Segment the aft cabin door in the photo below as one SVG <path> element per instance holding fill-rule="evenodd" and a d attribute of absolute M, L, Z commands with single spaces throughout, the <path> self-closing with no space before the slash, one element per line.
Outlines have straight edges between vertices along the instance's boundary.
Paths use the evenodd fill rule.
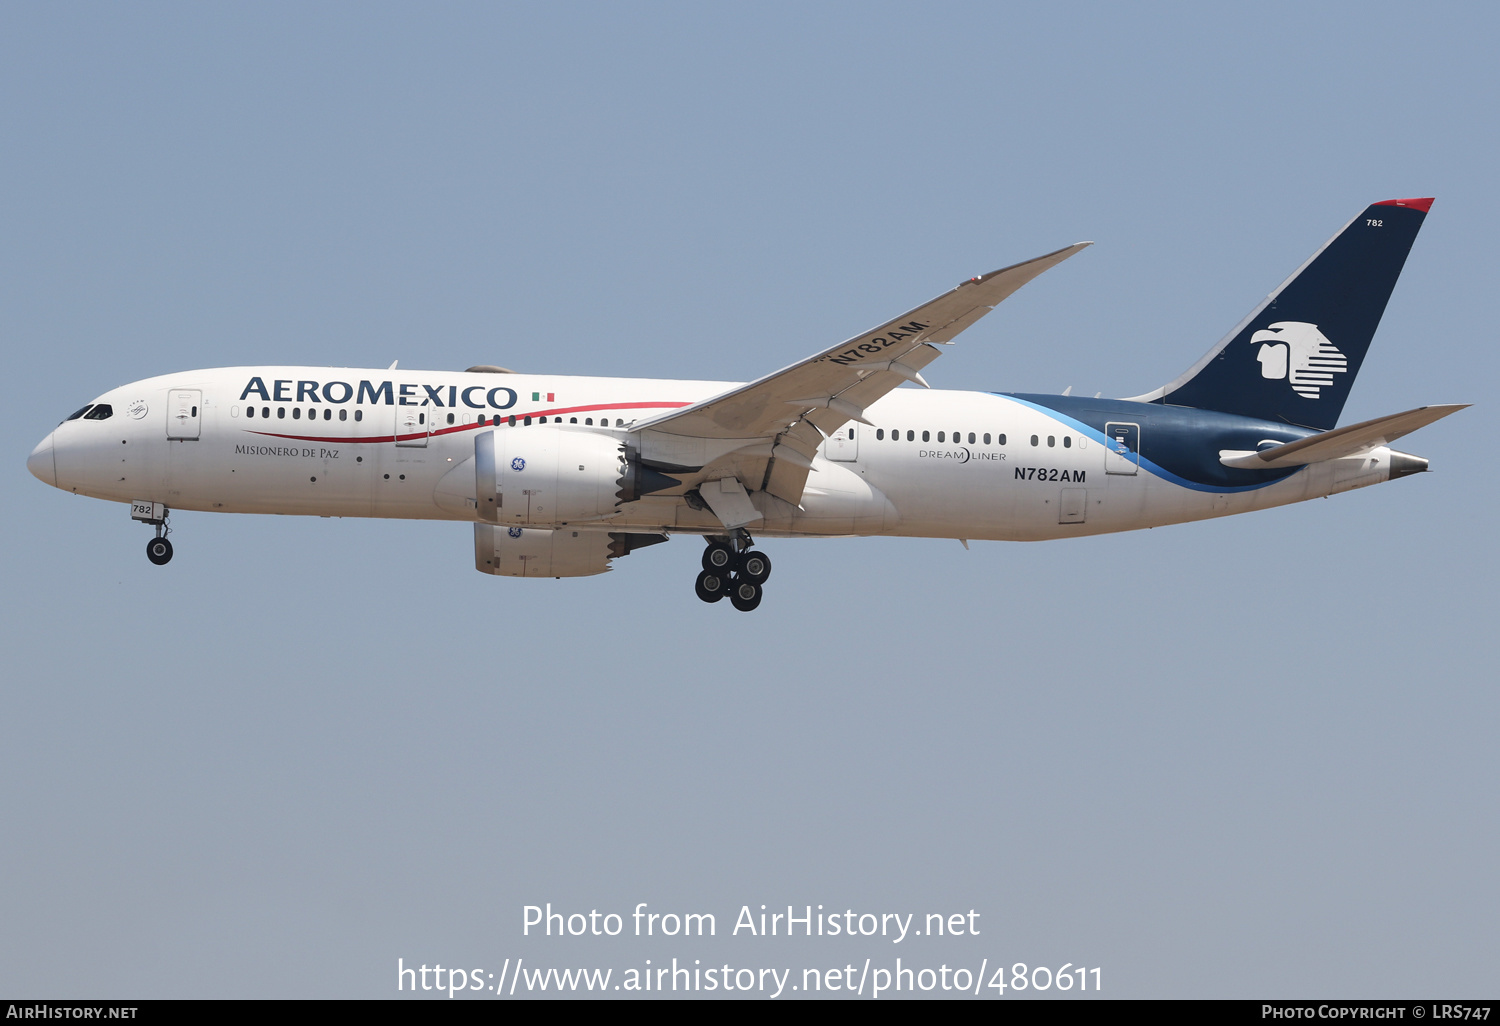
<path fill-rule="evenodd" d="M 201 412 L 202 405 L 201 390 L 173 390 L 169 392 L 167 418 L 167 438 L 173 440 L 196 440 L 200 438 Z"/>
<path fill-rule="evenodd" d="M 858 424 L 850 423 L 839 429 L 827 438 L 825 445 L 826 458 L 832 461 L 849 462 L 858 461 Z"/>
<path fill-rule="evenodd" d="M 1107 474 L 1126 475 L 1134 475 L 1138 473 L 1139 458 L 1140 428 L 1138 424 L 1110 422 L 1106 424 L 1106 453 L 1105 464 Z"/>
<path fill-rule="evenodd" d="M 403 447 L 427 447 L 430 429 L 430 410 L 426 407 L 398 407 L 396 408 L 395 445 Z"/>

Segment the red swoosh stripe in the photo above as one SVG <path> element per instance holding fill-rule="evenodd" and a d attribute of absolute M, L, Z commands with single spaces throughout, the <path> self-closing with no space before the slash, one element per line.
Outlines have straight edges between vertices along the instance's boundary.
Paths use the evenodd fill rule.
<path fill-rule="evenodd" d="M 374 444 L 451 434 L 490 426 L 475 423 L 447 426 L 427 432 L 419 432 L 406 435 L 374 436 L 306 436 L 251 430 L 250 432 L 261 436 L 300 441 L 349 444 Z M 522 414 L 496 414 L 496 416 L 537 417 L 612 410 L 658 409 L 675 409 L 693 405 L 687 402 L 638 402 L 636 403 L 600 404 L 569 407 L 561 407 Z"/>

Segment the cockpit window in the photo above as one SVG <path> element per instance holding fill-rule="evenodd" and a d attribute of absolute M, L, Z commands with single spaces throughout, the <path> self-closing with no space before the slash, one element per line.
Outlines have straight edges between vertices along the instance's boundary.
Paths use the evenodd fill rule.
<path fill-rule="evenodd" d="M 93 404 L 89 404 L 67 417 L 65 422 L 78 419 L 84 416 L 93 406 Z"/>
<path fill-rule="evenodd" d="M 111 404 L 97 404 L 86 414 L 85 419 L 94 420 L 102 420 L 109 419 L 113 412 Z"/>

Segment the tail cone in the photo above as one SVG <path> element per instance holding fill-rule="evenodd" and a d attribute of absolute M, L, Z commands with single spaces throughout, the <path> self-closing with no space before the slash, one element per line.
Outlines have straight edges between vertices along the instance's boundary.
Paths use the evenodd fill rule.
<path fill-rule="evenodd" d="M 1414 474 L 1429 471 L 1429 461 L 1425 458 L 1394 451 L 1391 454 L 1391 464 L 1389 478 L 1392 480 Z"/>

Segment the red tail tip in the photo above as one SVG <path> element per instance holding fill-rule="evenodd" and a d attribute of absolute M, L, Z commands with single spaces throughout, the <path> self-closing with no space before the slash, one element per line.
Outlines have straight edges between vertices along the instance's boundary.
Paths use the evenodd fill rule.
<path fill-rule="evenodd" d="M 1428 213 L 1435 197 L 1422 198 L 1395 199 L 1372 204 L 1380 207 L 1386 205 L 1412 208 Z"/>

